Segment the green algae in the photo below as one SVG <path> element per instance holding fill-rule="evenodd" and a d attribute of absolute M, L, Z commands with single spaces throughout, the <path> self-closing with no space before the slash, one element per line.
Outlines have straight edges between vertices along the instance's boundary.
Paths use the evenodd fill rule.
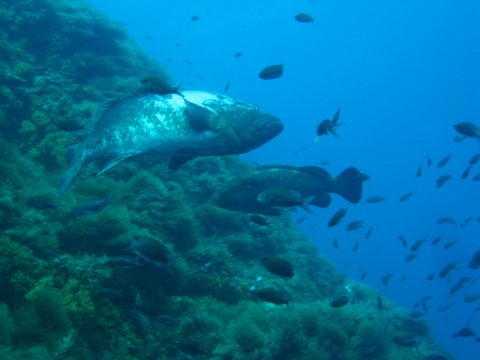
<path fill-rule="evenodd" d="M 131 159 L 97 178 L 95 165 L 86 170 L 69 193 L 64 195 L 55 209 L 40 209 L 27 205 L 32 196 L 54 197 L 59 175 L 66 167 L 64 152 L 68 146 L 80 141 L 85 133 L 61 131 L 64 122 L 77 119 L 88 129 L 92 124 L 92 115 L 99 103 L 106 99 L 124 96 L 137 90 L 141 77 L 153 75 L 170 78 L 163 67 L 149 59 L 129 38 L 124 28 L 79 1 L 7 1 L 1 14 L 0 95 L 0 230 L 0 357 L 7 359 L 83 359 L 96 357 L 106 359 L 165 359 L 194 357 L 200 359 L 422 359 L 421 353 L 437 351 L 425 323 L 410 319 L 405 311 L 385 299 L 381 310 L 376 306 L 378 291 L 363 284 L 345 279 L 292 224 L 288 214 L 268 219 L 268 227 L 262 227 L 249 221 L 249 215 L 216 208 L 208 199 L 225 183 L 252 168 L 236 156 L 196 159 L 174 172 L 166 171 L 163 161 L 154 156 Z M 170 274 L 166 269 L 146 266 L 129 268 L 113 267 L 108 264 L 110 257 L 135 257 L 130 247 L 131 236 L 144 233 L 158 239 L 172 252 L 173 265 Z M 279 278 L 262 268 L 258 260 L 263 254 L 287 257 L 296 270 L 293 279 Z M 112 203 L 101 211 L 79 217 L 71 216 L 72 209 L 83 200 L 106 196 L 112 196 Z M 278 306 L 260 301 L 254 292 L 258 288 L 274 286 L 289 294 L 290 304 Z M 342 308 L 332 309 L 329 302 L 335 294 L 347 292 L 351 302 Z M 96 296 L 104 289 L 122 292 L 118 298 Z M 418 349 L 397 344 L 412 337 L 416 339 Z M 159 321 L 161 316 L 173 317 L 179 323 L 173 325 Z"/>

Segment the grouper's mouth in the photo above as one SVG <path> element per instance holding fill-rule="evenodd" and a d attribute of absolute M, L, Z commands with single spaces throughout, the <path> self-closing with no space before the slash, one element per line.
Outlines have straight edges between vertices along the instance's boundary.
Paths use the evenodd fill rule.
<path fill-rule="evenodd" d="M 245 152 L 256 148 L 264 144 L 280 134 L 283 131 L 284 127 L 281 121 L 277 117 L 263 112 L 258 118 L 251 122 L 250 126 L 241 128 L 234 127 L 236 134 L 241 141 L 247 148 Z"/>

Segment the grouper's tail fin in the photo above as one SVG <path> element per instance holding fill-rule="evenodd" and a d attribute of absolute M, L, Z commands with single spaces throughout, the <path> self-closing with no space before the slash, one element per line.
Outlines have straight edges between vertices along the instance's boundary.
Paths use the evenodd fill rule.
<path fill-rule="evenodd" d="M 69 164 L 69 167 L 64 174 L 60 182 L 58 189 L 58 195 L 62 195 L 71 185 L 75 180 L 83 167 L 83 162 L 81 157 L 82 153 L 80 146 L 76 145 L 78 146 L 73 146 L 67 149 L 66 157 Z"/>
<path fill-rule="evenodd" d="M 340 173 L 335 179 L 335 192 L 350 202 L 355 204 L 359 202 L 361 198 L 362 194 L 362 183 L 364 179 L 361 175 L 360 171 L 354 167 L 349 167 Z"/>

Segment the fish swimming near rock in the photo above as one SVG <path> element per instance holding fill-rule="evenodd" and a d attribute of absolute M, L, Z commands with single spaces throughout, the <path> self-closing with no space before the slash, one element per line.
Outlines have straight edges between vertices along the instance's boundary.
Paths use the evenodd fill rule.
<path fill-rule="evenodd" d="M 308 197 L 304 199 L 301 198 L 301 194 L 296 191 L 289 190 L 278 188 L 270 188 L 260 193 L 257 197 L 257 201 L 264 204 L 279 208 L 284 207 L 293 207 L 298 206 L 310 213 L 313 213 L 308 204 L 312 200 L 314 199 L 314 196 Z"/>
<path fill-rule="evenodd" d="M 233 180 L 213 196 L 211 200 L 215 206 L 229 210 L 251 213 L 257 213 L 267 215 L 278 215 L 282 213 L 279 209 L 258 201 L 257 196 L 264 191 L 271 188 L 279 188 L 298 192 L 303 199 L 313 196 L 314 198 L 309 202 L 309 206 L 326 207 L 332 202 L 329 193 L 336 193 L 348 201 L 355 204 L 360 201 L 362 194 L 362 178 L 359 171 L 353 167 L 347 168 L 337 176 L 333 177 L 324 169 L 313 166 L 298 167 L 285 165 L 260 166 L 246 174 Z"/>
<path fill-rule="evenodd" d="M 280 257 L 267 255 L 268 256 L 263 256 L 260 260 L 260 264 L 267 270 L 272 273 L 283 277 L 292 278 L 294 274 L 294 270 L 292 264 L 286 260 Z"/>
<path fill-rule="evenodd" d="M 480 140 L 480 127 L 470 122 L 461 122 L 454 125 L 454 129 L 459 133 L 462 135 Z"/>
<path fill-rule="evenodd" d="M 96 124 L 89 136 L 81 143 L 69 149 L 70 166 L 61 180 L 59 187 L 60 194 L 66 191 L 86 165 L 93 162 L 101 162 L 103 166 L 98 174 L 103 173 L 121 161 L 132 156 L 147 153 L 155 153 L 169 157 L 169 169 L 176 169 L 186 162 L 198 156 L 215 156 L 245 153 L 264 144 L 279 134 L 284 129 L 280 119 L 261 111 L 258 107 L 238 101 L 223 95 L 200 91 L 183 91 L 181 95 L 173 94 L 164 95 L 150 94 L 133 97 L 111 102 L 100 107 L 95 116 Z"/>
<path fill-rule="evenodd" d="M 317 135 L 317 137 L 314 141 L 318 141 L 319 137 L 325 135 L 331 134 L 338 138 L 339 138 L 338 133 L 337 135 L 336 128 L 340 125 L 338 121 L 340 114 L 340 108 L 338 108 L 332 119 L 333 120 L 327 119 L 323 120 L 317 127 L 316 131 Z"/>

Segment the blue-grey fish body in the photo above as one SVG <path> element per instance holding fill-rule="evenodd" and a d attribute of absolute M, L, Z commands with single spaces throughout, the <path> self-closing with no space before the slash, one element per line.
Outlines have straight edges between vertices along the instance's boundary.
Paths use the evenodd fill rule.
<path fill-rule="evenodd" d="M 169 94 L 165 95 L 151 94 L 128 98 L 103 105 L 96 113 L 96 124 L 89 136 L 82 143 L 70 148 L 70 166 L 59 185 L 59 193 L 63 193 L 74 181 L 83 167 L 92 162 L 103 162 L 103 167 L 99 173 L 104 172 L 126 158 L 143 153 L 153 152 L 170 157 L 169 168 L 175 169 L 185 162 L 197 156 L 224 155 L 245 153 L 264 144 L 276 136 L 284 129 L 279 119 L 262 111 L 258 107 L 238 101 L 223 95 L 200 91 L 185 91 L 180 94 Z"/>

